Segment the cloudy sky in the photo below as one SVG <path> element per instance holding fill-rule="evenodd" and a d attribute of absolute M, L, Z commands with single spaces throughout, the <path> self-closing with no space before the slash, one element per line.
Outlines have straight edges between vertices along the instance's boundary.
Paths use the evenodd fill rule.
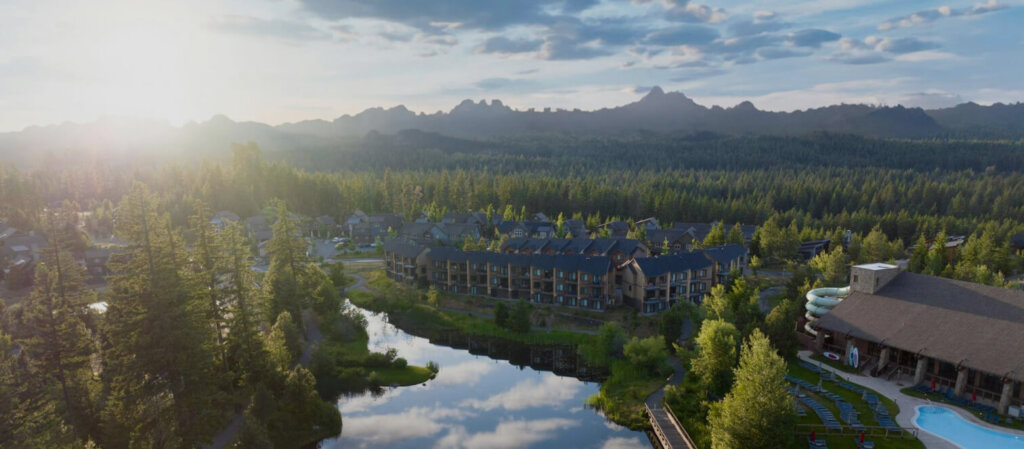
<path fill-rule="evenodd" d="M 129 116 L 165 119 L 177 124 L 223 114 L 235 119 L 278 123 L 356 113 L 368 107 L 403 105 L 418 111 L 448 110 L 462 99 L 499 99 L 516 108 L 553 107 L 590 109 L 632 102 L 652 85 L 683 92 L 700 103 L 730 106 L 747 99 L 762 109 L 794 110 L 842 102 L 942 107 L 969 100 L 981 103 L 1024 101 L 1024 1 L 988 0 L 983 3 L 861 0 L 770 0 L 755 2 L 728 0 L 204 0 L 148 1 L 132 0 L 6 0 L 0 3 L 0 132 L 33 125 Z"/>

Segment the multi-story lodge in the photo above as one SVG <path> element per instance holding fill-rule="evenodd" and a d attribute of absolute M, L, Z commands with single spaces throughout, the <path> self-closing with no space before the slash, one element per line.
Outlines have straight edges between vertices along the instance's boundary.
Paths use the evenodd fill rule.
<path fill-rule="evenodd" d="M 629 239 L 605 238 L 579 238 L 565 239 L 553 238 L 549 239 L 537 238 L 511 238 L 501 245 L 500 249 L 501 253 L 516 254 L 582 255 L 599 256 L 608 256 L 614 264 L 618 265 L 631 259 L 648 257 L 650 253 L 647 247 L 637 240 Z"/>
<path fill-rule="evenodd" d="M 409 240 L 395 239 L 384 243 L 385 261 L 389 277 L 399 282 L 427 284 L 449 293 L 529 300 L 536 303 L 561 305 L 598 310 L 620 305 L 626 305 L 646 314 L 662 312 L 682 299 L 699 304 L 712 286 L 726 281 L 730 272 L 737 270 L 742 273 L 746 265 L 747 250 L 739 245 L 728 245 L 692 252 L 654 258 L 648 256 L 646 247 L 635 240 L 617 239 L 524 239 L 508 240 L 499 252 L 465 251 L 450 247 L 428 247 Z"/>
<path fill-rule="evenodd" d="M 605 256 L 534 254 L 511 254 L 477 251 L 463 251 L 453 248 L 444 247 L 431 249 L 426 256 L 426 274 L 428 282 L 440 290 L 452 293 L 477 295 L 511 299 L 525 299 L 535 303 L 552 304 L 598 310 L 604 310 L 619 303 L 614 295 L 613 270 L 611 259 Z"/>
<path fill-rule="evenodd" d="M 700 305 L 704 296 L 716 282 L 716 263 L 703 252 L 691 252 L 658 257 L 633 259 L 622 270 L 622 288 L 626 304 L 645 314 L 656 313 L 667 309 L 680 300 L 686 300 Z"/>

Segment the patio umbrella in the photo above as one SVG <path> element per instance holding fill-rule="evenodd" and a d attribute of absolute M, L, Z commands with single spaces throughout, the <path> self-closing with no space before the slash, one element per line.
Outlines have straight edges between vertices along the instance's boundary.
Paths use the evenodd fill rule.
<path fill-rule="evenodd" d="M 936 382 L 935 379 L 932 379 L 931 382 L 931 389 L 934 390 L 935 390 L 936 386 Z"/>
<path fill-rule="evenodd" d="M 976 402 L 977 400 L 977 390 L 973 390 L 972 395 L 972 402 Z"/>
<path fill-rule="evenodd" d="M 865 437 L 865 433 L 862 431 L 859 436 L 859 441 L 862 445 L 864 443 Z"/>
<path fill-rule="evenodd" d="M 816 439 L 816 434 L 815 430 L 812 430 L 809 437 L 811 442 L 814 442 Z"/>

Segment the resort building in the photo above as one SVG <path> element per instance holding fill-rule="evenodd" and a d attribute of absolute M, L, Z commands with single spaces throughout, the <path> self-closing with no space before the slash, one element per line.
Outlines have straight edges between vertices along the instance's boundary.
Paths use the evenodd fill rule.
<path fill-rule="evenodd" d="M 413 284 L 419 279 L 426 279 L 426 255 L 429 250 L 427 246 L 405 239 L 393 239 L 383 243 L 385 270 L 389 278 L 397 282 Z"/>
<path fill-rule="evenodd" d="M 869 264 L 852 267 L 850 289 L 831 289 L 846 294 L 845 298 L 823 298 L 809 293 L 808 311 L 814 308 L 821 316 L 809 324 L 810 331 L 816 334 L 815 347 L 842 355 L 846 361 L 853 359 L 862 370 L 869 370 L 873 375 L 888 376 L 901 373 L 912 374 L 914 383 L 949 387 L 957 396 L 972 398 L 996 407 L 1001 414 L 1013 405 L 1018 411 L 1024 397 L 1021 385 L 1024 380 L 1024 292 L 949 279 L 900 271 L 897 266 L 885 264 Z M 814 302 L 827 307 L 815 309 Z"/>
<path fill-rule="evenodd" d="M 522 299 L 541 304 L 552 304 L 596 310 L 604 310 L 617 304 L 613 289 L 613 266 L 610 258 L 605 256 L 534 254 L 508 254 L 478 251 L 462 251 L 455 248 L 432 248 L 426 255 L 426 277 L 429 283 L 441 291 L 458 294 L 466 294 L 511 299 Z"/>
<path fill-rule="evenodd" d="M 633 258 L 642 258 L 650 256 L 650 252 L 646 245 L 637 240 L 632 239 L 600 238 L 593 239 L 587 238 L 560 239 L 555 238 L 512 238 L 503 243 L 499 249 L 502 253 L 513 254 L 587 255 L 610 257 L 616 265 L 623 263 Z"/>
<path fill-rule="evenodd" d="M 667 309 L 680 300 L 686 300 L 699 304 L 715 283 L 714 262 L 703 253 L 693 252 L 649 258 L 632 259 L 622 271 L 622 281 L 624 302 L 641 313 L 648 314 L 657 313 Z"/>

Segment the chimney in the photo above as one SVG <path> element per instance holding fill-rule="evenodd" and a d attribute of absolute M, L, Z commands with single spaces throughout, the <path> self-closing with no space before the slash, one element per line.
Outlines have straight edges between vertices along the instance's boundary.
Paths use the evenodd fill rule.
<path fill-rule="evenodd" d="M 855 265 L 851 269 L 851 282 L 850 286 L 852 291 L 873 294 L 877 292 L 898 275 L 900 271 L 898 266 L 882 263 L 874 263 L 870 264 Z"/>

